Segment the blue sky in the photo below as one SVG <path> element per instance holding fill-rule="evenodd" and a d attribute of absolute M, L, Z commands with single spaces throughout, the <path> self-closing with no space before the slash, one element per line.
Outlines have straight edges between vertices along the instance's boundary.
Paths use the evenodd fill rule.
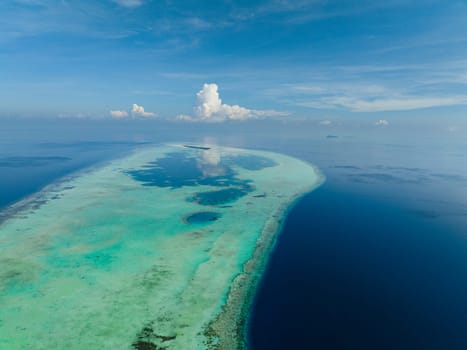
<path fill-rule="evenodd" d="M 467 1 L 401 0 L 376 1 L 332 0 L 221 1 L 121 0 L 4 0 L 0 4 L 0 116 L 52 117 L 56 116 L 104 118 L 148 117 L 213 120 L 260 118 L 368 118 L 372 120 L 416 117 L 461 119 L 467 117 Z"/>

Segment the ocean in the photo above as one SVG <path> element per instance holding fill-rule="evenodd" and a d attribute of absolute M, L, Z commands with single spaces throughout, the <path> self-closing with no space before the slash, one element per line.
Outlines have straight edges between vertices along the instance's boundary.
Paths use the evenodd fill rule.
<path fill-rule="evenodd" d="M 467 179 L 464 143 L 447 138 L 409 138 L 404 140 L 384 139 L 371 141 L 355 138 L 351 140 L 330 139 L 308 142 L 295 142 L 292 153 L 318 165 L 328 178 L 322 187 L 303 197 L 289 213 L 258 290 L 250 316 L 248 341 L 251 349 L 467 349 Z"/>
<path fill-rule="evenodd" d="M 290 212 L 257 294 L 251 317 L 249 338 L 252 349 L 465 349 L 467 345 L 467 278 L 467 240 L 465 236 L 465 226 L 450 225 L 449 220 L 411 208 L 402 203 L 389 202 L 367 193 L 355 193 L 337 188 L 328 183 L 305 197 Z"/>
<path fill-rule="evenodd" d="M 326 177 L 326 182 L 318 189 L 306 195 L 290 210 L 258 289 L 248 321 L 248 342 L 251 349 L 466 349 L 467 342 L 467 164 L 465 157 L 466 141 L 461 137 L 446 135 L 428 135 L 412 137 L 380 131 L 362 132 L 317 131 L 300 125 L 280 125 L 264 131 L 255 124 L 224 129 L 220 126 L 194 126 L 189 130 L 181 130 L 176 126 L 139 124 L 128 128 L 128 124 L 110 125 L 103 122 L 61 121 L 52 125 L 9 123 L 3 122 L 0 133 L 0 208 L 4 208 L 64 176 L 122 155 L 143 144 L 171 141 L 204 142 L 285 153 L 317 165 Z"/>

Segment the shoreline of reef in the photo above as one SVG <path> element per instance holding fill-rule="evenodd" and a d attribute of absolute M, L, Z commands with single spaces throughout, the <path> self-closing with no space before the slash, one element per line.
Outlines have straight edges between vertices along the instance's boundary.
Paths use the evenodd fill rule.
<path fill-rule="evenodd" d="M 289 213 L 299 201 L 302 197 L 311 192 L 320 186 L 325 182 L 325 176 L 315 165 L 308 164 L 312 166 L 317 176 L 316 181 L 301 192 L 294 195 L 291 200 L 281 204 L 265 224 L 261 233 L 257 240 L 253 254 L 243 266 L 242 270 L 232 281 L 225 304 L 223 305 L 219 314 L 205 328 L 203 334 L 207 341 L 206 345 L 207 349 L 220 350 L 244 350 L 249 348 L 247 336 L 248 325 L 250 321 L 250 312 L 257 290 L 261 283 L 261 279 L 269 261 L 270 255 L 273 251 L 284 223 Z"/>

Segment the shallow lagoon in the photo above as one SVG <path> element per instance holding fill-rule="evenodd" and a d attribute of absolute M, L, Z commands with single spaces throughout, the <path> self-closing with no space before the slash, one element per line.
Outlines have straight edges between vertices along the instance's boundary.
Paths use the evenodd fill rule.
<path fill-rule="evenodd" d="M 139 349 L 231 348 L 242 340 L 242 326 L 251 292 L 271 247 L 285 211 L 294 200 L 320 183 L 321 177 L 312 166 L 296 159 L 278 154 L 217 147 L 209 150 L 189 149 L 173 145 L 142 149 L 129 156 L 56 184 L 25 202 L 17 204 L 18 211 L 0 225 L 0 244 L 3 252 L 0 267 L 0 346 L 12 349 L 32 348 L 37 349 L 63 348 L 74 349 L 128 348 Z M 215 201 L 204 202 L 198 198 L 214 194 Z M 241 191 L 242 195 L 233 196 L 234 190 Z"/>

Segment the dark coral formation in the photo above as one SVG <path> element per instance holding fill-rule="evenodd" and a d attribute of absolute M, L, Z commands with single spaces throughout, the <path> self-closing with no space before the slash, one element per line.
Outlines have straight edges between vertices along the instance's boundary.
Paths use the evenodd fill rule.
<path fill-rule="evenodd" d="M 205 224 L 210 223 L 216 221 L 220 218 L 221 218 L 222 214 L 215 212 L 201 211 L 203 212 L 196 212 L 189 215 L 184 218 L 183 221 L 188 224 Z"/>
<path fill-rule="evenodd" d="M 158 343 L 162 343 L 176 339 L 176 335 L 162 335 L 156 334 L 152 326 L 146 325 L 140 332 L 137 336 L 137 340 L 132 343 L 132 347 L 137 350 L 165 350 L 168 348 L 162 345 L 158 345 Z"/>

